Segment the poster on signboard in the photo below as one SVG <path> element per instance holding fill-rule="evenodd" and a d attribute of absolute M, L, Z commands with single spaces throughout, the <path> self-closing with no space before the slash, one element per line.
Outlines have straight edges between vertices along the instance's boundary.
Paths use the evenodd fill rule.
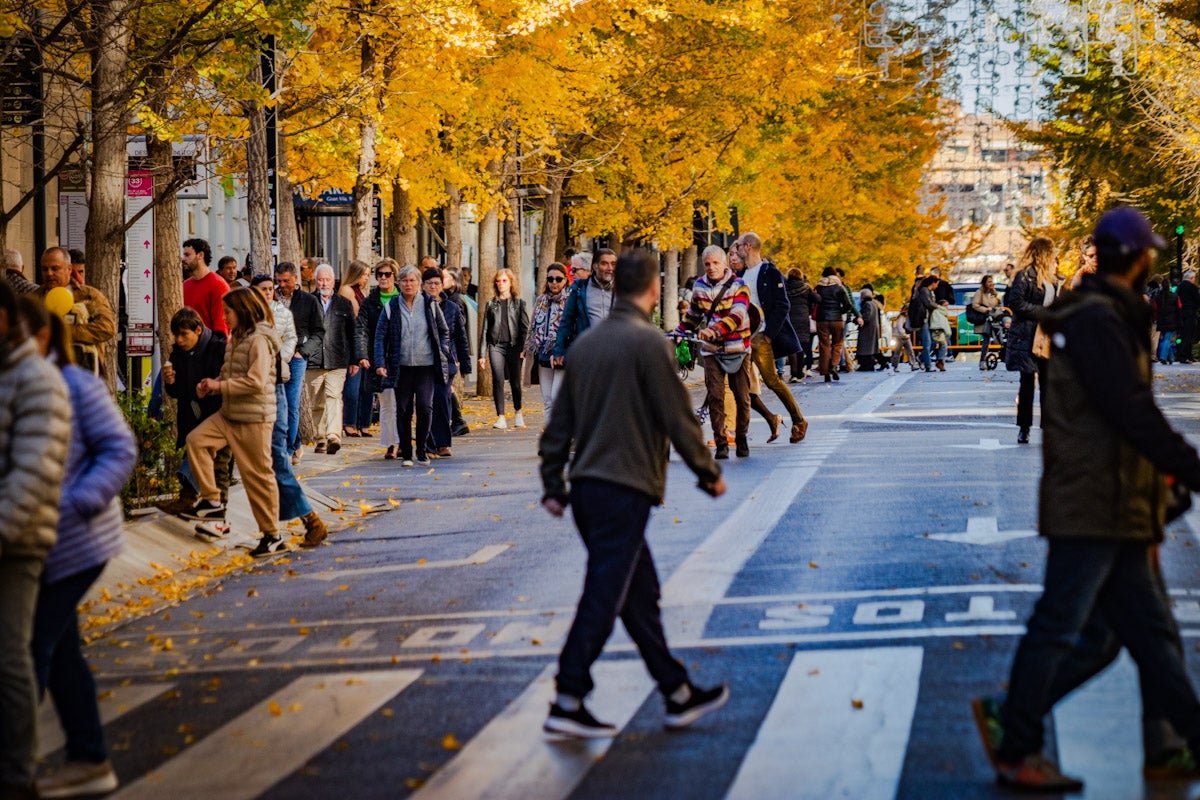
<path fill-rule="evenodd" d="M 147 357 L 153 354 L 155 321 L 153 243 L 153 210 L 149 210 L 127 229 L 125 239 L 127 278 L 127 352 L 130 357 Z M 149 171 L 130 171 L 127 178 L 126 205 L 125 211 L 127 222 L 153 202 L 153 178 Z"/>

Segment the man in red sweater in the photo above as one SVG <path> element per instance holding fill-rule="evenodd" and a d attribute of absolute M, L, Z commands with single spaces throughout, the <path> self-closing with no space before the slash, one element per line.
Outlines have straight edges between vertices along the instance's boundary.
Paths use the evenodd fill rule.
<path fill-rule="evenodd" d="M 224 316 L 222 298 L 229 290 L 229 286 L 221 276 L 209 269 L 212 254 L 210 246 L 204 239 L 194 238 L 184 241 L 182 248 L 182 265 L 190 276 L 184 281 L 183 288 L 184 305 L 193 309 L 199 314 L 205 326 L 212 330 L 221 332 L 228 337 L 229 331 Z"/>

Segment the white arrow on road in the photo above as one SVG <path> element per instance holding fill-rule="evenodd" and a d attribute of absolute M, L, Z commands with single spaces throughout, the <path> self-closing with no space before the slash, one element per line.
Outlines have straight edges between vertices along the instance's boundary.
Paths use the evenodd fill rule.
<path fill-rule="evenodd" d="M 1037 531 L 1031 530 L 1015 530 L 999 531 L 997 517 L 973 517 L 968 519 L 966 531 L 957 533 L 935 534 L 918 537 L 951 542 L 978 545 L 990 545 L 1002 543 L 1011 540 L 1038 536 Z"/>
<path fill-rule="evenodd" d="M 308 575 L 309 578 L 324 581 L 331 581 L 344 577 L 380 573 L 441 568 L 449 568 L 484 564 L 492 560 L 513 546 L 510 542 L 505 544 L 485 546 L 466 558 L 436 561 L 421 561 L 413 563 L 393 564 L 365 568 L 328 571 Z"/>
<path fill-rule="evenodd" d="M 965 445 L 949 445 L 952 447 L 964 449 L 974 449 L 986 451 L 994 451 L 1018 447 L 1018 445 L 1002 445 L 998 439 L 981 439 L 979 444 Z"/>

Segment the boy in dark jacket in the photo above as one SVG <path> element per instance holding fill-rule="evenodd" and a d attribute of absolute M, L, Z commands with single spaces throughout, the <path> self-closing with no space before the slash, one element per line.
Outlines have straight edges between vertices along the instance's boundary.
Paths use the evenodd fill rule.
<path fill-rule="evenodd" d="M 175 342 L 168 361 L 162 366 L 163 391 L 178 402 L 176 447 L 183 448 L 188 434 L 204 420 L 220 409 L 222 396 L 212 394 L 202 397 L 197 396 L 196 388 L 204 378 L 218 378 L 224 361 L 226 338 L 224 334 L 205 327 L 198 313 L 192 309 L 185 307 L 175 314 L 170 323 Z M 158 505 L 159 509 L 173 514 L 189 510 L 199 497 L 185 455 L 178 472 L 181 486 L 179 499 Z M 217 454 L 217 475 L 223 498 L 227 493 L 232 465 L 231 452 L 226 448 Z"/>

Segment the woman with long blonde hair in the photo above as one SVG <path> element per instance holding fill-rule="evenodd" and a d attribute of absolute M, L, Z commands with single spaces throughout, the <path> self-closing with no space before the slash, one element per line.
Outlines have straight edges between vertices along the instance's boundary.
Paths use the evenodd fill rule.
<path fill-rule="evenodd" d="M 479 349 L 481 370 L 490 366 L 493 384 L 492 388 L 497 417 L 493 428 L 506 429 L 504 381 L 507 377 L 512 392 L 514 411 L 514 427 L 525 428 L 522 406 L 521 386 L 525 343 L 530 328 L 530 316 L 525 301 L 517 295 L 514 272 L 506 268 L 498 269 L 493 280 L 494 295 L 484 310 L 484 324 Z"/>
<path fill-rule="evenodd" d="M 1042 309 L 1053 302 L 1059 290 L 1055 244 L 1048 237 L 1037 237 L 1030 242 L 1021 258 L 1008 299 L 1013 315 L 1007 347 L 1006 368 L 1020 373 L 1017 419 L 1019 429 L 1018 444 L 1028 444 L 1033 418 L 1033 399 L 1038 376 L 1045 364 L 1044 359 L 1034 354 L 1034 341 Z"/>

